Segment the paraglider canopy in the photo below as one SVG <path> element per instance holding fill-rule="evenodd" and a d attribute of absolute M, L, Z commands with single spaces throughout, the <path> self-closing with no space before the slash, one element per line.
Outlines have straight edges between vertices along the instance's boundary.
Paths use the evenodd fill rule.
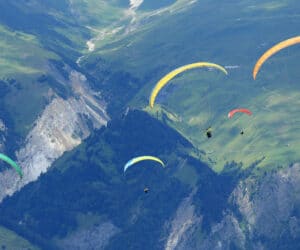
<path fill-rule="evenodd" d="M 155 101 L 156 98 L 161 89 L 172 79 L 179 74 L 187 70 L 195 68 L 206 67 L 211 68 L 215 68 L 221 71 L 225 74 L 227 75 L 228 74 L 225 68 L 217 64 L 206 62 L 195 62 L 197 63 L 188 64 L 175 69 L 169 73 L 159 80 L 153 89 L 151 95 L 150 94 L 149 104 L 151 108 L 153 108 Z"/>
<path fill-rule="evenodd" d="M 161 164 L 163 168 L 164 166 L 165 168 L 165 164 L 158 158 L 153 156 L 141 156 L 133 158 L 126 163 L 124 167 L 124 174 L 128 168 L 137 163 L 141 161 L 143 161 L 148 160 L 157 162 Z"/>
<path fill-rule="evenodd" d="M 1 153 L 0 154 L 0 159 L 4 161 L 10 165 L 10 166 L 14 168 L 21 178 L 23 177 L 23 174 L 21 169 L 16 162 L 15 162 L 10 158 L 7 156 Z"/>
<path fill-rule="evenodd" d="M 258 73 L 261 67 L 264 63 L 266 61 L 273 55 L 277 53 L 279 51 L 287 47 L 300 43 L 300 36 L 297 36 L 283 41 L 275 45 L 269 49 L 259 58 L 254 67 L 253 72 L 253 79 L 255 80 Z"/>
<path fill-rule="evenodd" d="M 229 112 L 228 114 L 228 118 L 232 118 L 235 114 L 239 112 L 244 113 L 248 115 L 252 115 L 252 113 L 249 109 L 241 108 L 237 108 L 239 109 L 234 109 Z"/>

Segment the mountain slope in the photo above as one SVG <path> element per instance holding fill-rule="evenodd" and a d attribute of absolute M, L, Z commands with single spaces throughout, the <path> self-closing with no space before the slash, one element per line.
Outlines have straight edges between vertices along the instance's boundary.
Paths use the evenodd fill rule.
<path fill-rule="evenodd" d="M 211 222 L 221 218 L 222 207 L 226 205 L 226 197 L 225 192 L 229 195 L 237 179 L 228 175 L 218 176 L 205 165 L 190 157 L 188 153 L 192 149 L 190 144 L 176 132 L 145 114 L 139 111 L 132 111 L 125 117 L 111 122 L 106 129 L 102 129 L 89 138 L 77 149 L 64 155 L 47 174 L 43 175 L 38 181 L 28 185 L 11 198 L 5 199 L 1 207 L 1 223 L 22 235 L 33 243 L 44 249 L 63 249 L 67 246 L 80 245 L 85 249 L 84 241 L 89 234 L 89 244 L 94 247 L 101 242 L 106 249 L 114 249 L 122 247 L 136 249 L 143 247 L 147 249 L 160 248 L 164 243 L 165 232 L 168 228 L 166 222 L 174 212 L 179 203 L 192 189 L 195 196 L 204 198 L 203 202 L 196 199 L 202 205 L 196 209 L 205 212 L 210 210 L 214 212 L 203 217 L 203 221 L 208 227 Z M 123 173 L 123 166 L 130 156 L 146 153 L 152 155 L 157 155 L 167 163 L 166 169 L 146 163 L 142 163 Z M 212 196 L 205 198 L 205 192 L 212 187 Z M 149 195 L 143 192 L 145 185 L 151 189 Z M 217 200 L 219 204 L 218 209 L 213 205 Z M 98 234 L 104 234 L 103 238 L 97 238 Z M 161 138 L 158 142 L 155 138 Z"/>
<path fill-rule="evenodd" d="M 1 224 L 12 231 L 1 230 L 0 235 L 21 236 L 20 244 L 32 244 L 43 249 L 288 249 L 299 249 L 299 165 L 291 163 L 299 161 L 298 104 L 298 45 L 281 52 L 264 65 L 256 81 L 251 80 L 251 71 L 256 59 L 270 46 L 284 39 L 298 34 L 299 4 L 296 0 L 274 1 L 264 0 L 228 1 L 224 2 L 183 0 L 154 2 L 144 1 L 83 1 L 79 0 L 61 1 L 12 0 L 8 3 L 0 2 L 0 46 L 2 50 L 0 92 L 0 150 L 18 160 L 25 174 L 23 180 L 18 180 L 16 172 L 3 165 L 0 174 Z M 154 84 L 165 74 L 174 68 L 195 61 L 210 61 L 224 65 L 230 73 L 227 77 L 209 69 L 191 71 L 173 80 L 171 84 L 160 93 L 154 111 L 147 108 L 149 95 Z M 160 156 L 167 164 L 166 170 L 143 162 L 124 175 L 122 166 L 132 157 L 145 153 Z M 253 111 L 253 117 L 237 116 L 231 120 L 227 120 L 227 111 L 238 106 L 247 107 Z M 204 133 L 208 125 L 213 127 L 213 138 L 207 139 Z M 151 188 L 147 195 L 142 191 L 145 187 Z M 9 241 L 9 247 L 20 247 Z"/>
<path fill-rule="evenodd" d="M 139 87 L 126 86 L 135 97 L 124 100 L 124 105 L 143 108 L 147 106 L 151 90 L 157 81 L 169 71 L 184 64 L 199 61 L 208 61 L 218 63 L 228 68 L 229 73 L 228 77 L 203 70 L 197 70 L 184 74 L 173 81 L 174 87 L 167 87 L 160 95 L 157 101 L 165 109 L 176 115 L 178 119 L 170 122 L 171 126 L 177 129 L 193 142 L 196 147 L 207 152 L 217 152 L 209 156 L 211 160 L 202 158 L 219 172 L 227 162 L 235 161 L 247 167 L 260 161 L 259 166 L 273 167 L 287 164 L 298 160 L 299 135 L 297 127 L 298 118 L 298 84 L 296 84 L 299 51 L 297 45 L 278 54 L 263 66 L 257 81 L 251 80 L 252 68 L 256 60 L 267 48 L 280 41 L 298 34 L 297 22 L 299 18 L 300 5 L 297 1 L 290 0 L 278 4 L 268 1 L 243 1 L 218 3 L 214 1 L 197 1 L 181 12 L 164 13 L 153 21 L 146 22 L 133 32 L 124 37 L 116 35 L 114 42 L 105 43 L 81 64 L 95 76 L 101 75 L 101 68 L 106 67 L 116 71 L 124 70 L 137 79 L 135 83 Z M 254 114 L 251 118 L 238 116 L 231 120 L 227 120 L 227 113 L 235 107 L 246 107 L 252 110 Z M 209 126 L 213 126 L 214 134 L 213 140 L 205 140 L 204 131 Z M 113 94 L 121 86 L 112 82 L 109 86 Z M 242 129 L 246 132 L 242 137 L 239 133 Z M 278 28 L 272 32 L 274 26 Z"/>
<path fill-rule="evenodd" d="M 298 211 L 299 203 L 299 165 L 295 165 L 268 173 L 263 172 L 257 175 L 250 171 L 240 171 L 238 165 L 227 166 L 222 174 L 216 174 L 207 166 L 189 155 L 194 151 L 190 143 L 172 129 L 141 111 L 130 111 L 127 115 L 110 122 L 107 128 L 102 128 L 87 139 L 77 148 L 67 153 L 54 164 L 53 168 L 39 178 L 36 182 L 29 184 L 11 198 L 6 198 L 0 206 L 1 224 L 17 233 L 42 249 L 188 249 L 296 249 L 299 243 L 298 234 L 300 228 Z M 146 152 L 158 156 L 166 162 L 166 168 L 147 162 L 134 166 L 124 174 L 122 168 L 129 158 Z M 144 186 L 150 189 L 148 195 L 143 192 Z"/>
<path fill-rule="evenodd" d="M 36 247 L 31 244 L 26 240 L 17 235 L 11 231 L 6 229 L 2 227 L 0 227 L 0 245 L 2 249 L 29 249 L 36 250 L 40 249 Z"/>

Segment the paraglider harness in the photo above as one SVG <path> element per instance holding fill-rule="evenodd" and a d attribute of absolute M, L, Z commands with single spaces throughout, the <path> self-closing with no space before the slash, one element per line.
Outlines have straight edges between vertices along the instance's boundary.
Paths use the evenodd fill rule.
<path fill-rule="evenodd" d="M 212 136 L 212 131 L 211 127 L 210 127 L 206 129 L 206 134 L 207 138 L 211 138 Z"/>

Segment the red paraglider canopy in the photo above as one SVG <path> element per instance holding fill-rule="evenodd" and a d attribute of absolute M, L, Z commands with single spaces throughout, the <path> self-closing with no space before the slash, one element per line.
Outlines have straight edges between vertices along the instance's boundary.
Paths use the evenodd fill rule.
<path fill-rule="evenodd" d="M 228 118 L 232 118 L 233 117 L 235 113 L 239 112 L 246 113 L 248 115 L 252 115 L 252 112 L 250 110 L 242 108 L 238 108 L 240 109 L 235 109 L 231 110 L 228 114 Z"/>

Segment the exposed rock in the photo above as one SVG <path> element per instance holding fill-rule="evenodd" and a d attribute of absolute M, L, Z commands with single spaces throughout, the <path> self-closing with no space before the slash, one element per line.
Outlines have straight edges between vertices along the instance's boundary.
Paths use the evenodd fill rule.
<path fill-rule="evenodd" d="M 195 207 L 192 203 L 192 199 L 197 190 L 194 190 L 188 197 L 183 200 L 177 210 L 173 220 L 172 221 L 170 226 L 170 230 L 168 236 L 165 246 L 165 250 L 180 249 L 191 249 L 186 247 L 191 234 L 195 231 L 195 225 L 201 224 L 201 218 L 196 216 L 195 211 Z"/>
<path fill-rule="evenodd" d="M 183 249 L 187 250 L 192 249 L 252 249 L 299 249 L 300 221 L 300 164 L 295 164 L 289 167 L 267 173 L 262 176 L 251 176 L 240 182 L 234 190 L 230 197 L 222 218 L 219 223 L 211 224 L 208 232 L 203 231 L 201 218 L 207 215 L 196 215 L 194 207 L 192 204 L 193 200 L 192 195 L 185 199 L 181 204 L 177 210 L 176 215 L 172 222 L 165 249 Z"/>
<path fill-rule="evenodd" d="M 300 203 L 300 164 L 294 164 L 293 166 L 280 170 L 276 173 L 268 174 L 260 181 L 255 181 L 251 178 L 240 184 L 233 194 L 233 199 L 247 223 L 251 238 L 257 236 L 271 239 L 279 238 L 288 223 L 293 235 L 295 231 L 299 230 L 298 219 L 293 216 L 295 207 L 299 207 Z"/>
<path fill-rule="evenodd" d="M 106 107 L 99 94 L 89 89 L 85 76 L 75 71 L 70 71 L 69 78 L 69 83 L 72 87 L 73 93 L 72 97 L 65 100 L 57 96 L 52 99 L 35 123 L 35 125 L 26 138 L 25 145 L 16 153 L 18 161 L 22 168 L 24 175 L 23 179 L 19 180 L 13 170 L 8 170 L 4 172 L 0 173 L 0 180 L 2 184 L 0 194 L 0 201 L 6 196 L 10 195 L 28 183 L 35 180 L 50 167 L 52 163 L 66 151 L 70 150 L 80 144 L 82 140 L 88 137 L 91 131 L 107 124 L 109 118 L 105 110 Z"/>
<path fill-rule="evenodd" d="M 232 215 L 227 214 L 221 222 L 217 224 L 212 226 L 212 229 L 210 235 L 201 243 L 199 248 L 197 249 L 232 249 L 232 246 L 236 247 L 233 249 L 246 249 L 245 246 L 245 236 L 240 228 L 238 220 Z"/>
<path fill-rule="evenodd" d="M 95 226 L 91 228 L 86 229 L 82 229 L 73 233 L 63 240 L 61 244 L 60 249 L 65 250 L 87 250 L 85 249 L 94 250 L 100 250 L 104 249 L 109 242 L 110 238 L 116 234 L 120 231 L 116 226 L 109 222 L 107 222 L 97 226 Z"/>
<path fill-rule="evenodd" d="M 5 146 L 7 131 L 7 129 L 2 119 L 0 119 L 0 148 L 1 152 L 5 151 L 4 148 L 5 150 Z"/>
<path fill-rule="evenodd" d="M 250 177 L 243 181 L 241 181 L 232 194 L 228 205 L 232 208 L 225 213 L 223 220 L 218 225 L 213 225 L 210 234 L 204 240 L 199 249 L 229 249 L 233 246 L 238 249 L 275 249 L 286 249 L 287 246 L 290 249 L 297 249 L 298 245 L 300 229 L 299 217 L 300 197 L 300 164 L 295 164 L 291 166 L 271 173 L 266 173 L 262 178 Z"/>
<path fill-rule="evenodd" d="M 0 131 L 3 132 L 6 130 L 6 127 L 3 121 L 0 119 Z"/>

